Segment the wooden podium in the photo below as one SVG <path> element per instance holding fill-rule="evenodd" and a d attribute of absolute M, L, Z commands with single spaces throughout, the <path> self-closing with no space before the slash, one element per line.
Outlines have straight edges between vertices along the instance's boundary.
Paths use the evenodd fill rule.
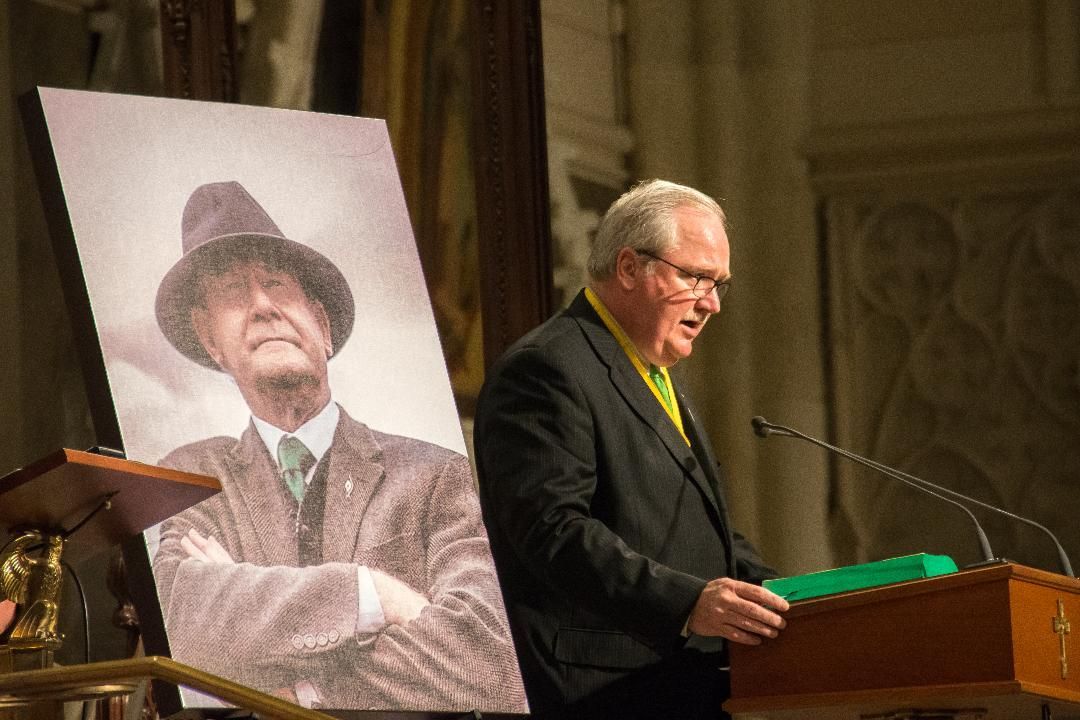
<path fill-rule="evenodd" d="M 222 486 L 215 478 L 83 451 L 60 449 L 31 464 L 0 477 L 0 529 L 7 531 L 20 526 L 44 529 L 57 528 L 87 514 L 103 497 L 110 497 L 110 508 L 80 530 L 65 551 L 64 558 L 77 560 L 112 546 L 219 492 Z"/>
<path fill-rule="evenodd" d="M 788 625 L 778 638 L 757 646 L 731 645 L 731 698 L 723 708 L 738 718 L 842 720 L 997 720 L 1080 720 L 1080 580 L 1013 564 L 1004 564 L 795 603 L 787 615 Z"/>

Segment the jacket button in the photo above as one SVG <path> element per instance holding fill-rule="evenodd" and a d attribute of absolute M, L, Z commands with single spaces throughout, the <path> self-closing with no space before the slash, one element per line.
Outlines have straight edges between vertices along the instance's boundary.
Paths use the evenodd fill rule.
<path fill-rule="evenodd" d="M 291 642 L 294 648 L 298 650 L 302 649 L 304 646 L 304 638 L 299 635 L 295 635 L 291 638 Z"/>
<path fill-rule="evenodd" d="M 314 635 L 308 634 L 304 636 L 304 645 L 309 649 L 314 649 L 316 646 L 316 639 Z"/>
<path fill-rule="evenodd" d="M 327 633 L 323 632 L 317 635 L 316 640 L 318 646 L 323 647 L 328 644 L 328 637 Z"/>

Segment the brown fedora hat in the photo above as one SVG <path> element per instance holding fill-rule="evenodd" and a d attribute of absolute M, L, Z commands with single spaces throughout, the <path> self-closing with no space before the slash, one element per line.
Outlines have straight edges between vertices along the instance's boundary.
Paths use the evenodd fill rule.
<path fill-rule="evenodd" d="M 200 185 L 189 197 L 182 216 L 182 257 L 166 274 L 159 285 L 155 305 L 157 322 L 164 335 L 177 350 L 190 359 L 209 368 L 222 370 L 205 351 L 192 326 L 191 309 L 201 298 L 200 275 L 225 272 L 237 259 L 263 260 L 292 274 L 300 283 L 309 297 L 322 303 L 329 317 L 333 354 L 337 354 L 348 338 L 353 327 L 355 312 L 353 296 L 346 280 L 338 268 L 326 257 L 307 246 L 287 239 L 265 211 L 239 182 L 229 181 Z"/>

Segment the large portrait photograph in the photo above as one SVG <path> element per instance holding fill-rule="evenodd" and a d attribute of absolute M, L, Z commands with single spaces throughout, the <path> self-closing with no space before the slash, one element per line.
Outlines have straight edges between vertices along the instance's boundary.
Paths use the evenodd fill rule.
<path fill-rule="evenodd" d="M 223 492 L 147 531 L 142 540 L 156 606 L 139 612 L 163 620 L 160 637 L 144 622 L 145 646 L 189 665 L 311 708 L 507 712 L 528 710 L 430 303 L 385 125 L 380 120 L 211 103 L 41 89 L 40 100 L 120 437 L 127 458 L 217 477 Z M 180 692 L 183 708 L 205 707 L 212 700 L 191 691 Z"/>

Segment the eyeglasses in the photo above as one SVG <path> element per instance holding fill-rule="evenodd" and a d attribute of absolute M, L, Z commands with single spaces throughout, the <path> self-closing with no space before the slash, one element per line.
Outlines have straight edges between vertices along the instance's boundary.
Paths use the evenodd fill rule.
<path fill-rule="evenodd" d="M 711 292 L 716 291 L 718 300 L 723 300 L 729 289 L 732 277 L 720 280 L 704 275 L 696 274 L 660 257 L 646 251 L 636 251 L 641 255 L 645 255 L 653 259 L 658 260 L 672 267 L 695 281 L 691 291 L 697 298 L 706 298 Z"/>

